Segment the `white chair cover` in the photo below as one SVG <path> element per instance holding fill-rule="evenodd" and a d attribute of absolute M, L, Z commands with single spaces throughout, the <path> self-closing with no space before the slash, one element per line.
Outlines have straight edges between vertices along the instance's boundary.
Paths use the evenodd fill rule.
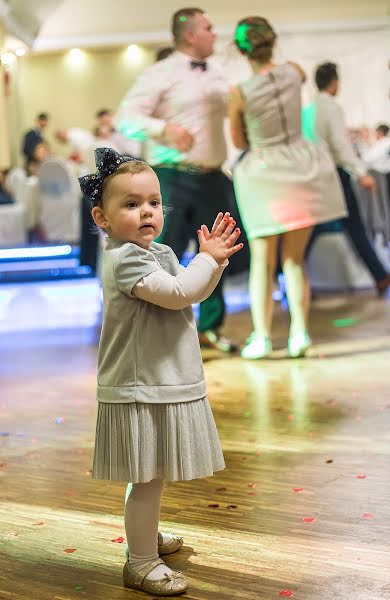
<path fill-rule="evenodd" d="M 309 255 L 307 263 L 307 272 L 311 286 L 315 289 L 326 291 L 337 290 L 369 289 L 373 287 L 374 283 L 369 273 L 357 255 L 348 238 L 343 232 L 335 233 L 321 233 L 314 243 Z"/>
<path fill-rule="evenodd" d="M 46 235 L 48 241 L 53 242 L 64 242 L 79 243 L 80 237 L 80 207 L 81 193 L 77 179 L 71 171 L 66 162 L 59 159 L 50 159 L 42 164 L 37 174 L 39 185 L 40 207 L 40 216 L 39 221 Z"/>
<path fill-rule="evenodd" d="M 24 207 L 20 204 L 16 204 L 4 205 L 0 205 L 0 246 L 5 247 L 10 247 L 27 244 L 27 235 L 25 223 Z"/>
<path fill-rule="evenodd" d="M 386 245 L 390 240 L 390 202 L 388 185 L 386 175 L 370 169 L 370 173 L 376 181 L 377 189 L 375 193 L 364 189 L 355 182 L 354 183 L 355 191 L 358 202 L 360 213 L 367 232 L 372 241 L 374 240 L 377 234 L 381 235 Z"/>
<path fill-rule="evenodd" d="M 20 196 L 22 192 L 23 186 L 27 178 L 26 172 L 23 168 L 19 167 L 13 167 L 9 172 L 6 179 L 6 183 L 7 187 L 10 191 L 16 202 L 20 202 Z"/>

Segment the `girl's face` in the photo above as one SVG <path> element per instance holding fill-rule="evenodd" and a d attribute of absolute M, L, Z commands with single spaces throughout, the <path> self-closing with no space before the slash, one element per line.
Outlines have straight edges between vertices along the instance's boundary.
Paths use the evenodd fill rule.
<path fill-rule="evenodd" d="M 160 186 L 156 174 L 149 169 L 138 174 L 124 173 L 116 176 L 110 183 L 107 196 L 104 201 L 104 208 L 96 207 L 92 210 L 92 215 L 97 225 L 106 230 L 110 237 L 122 242 L 132 242 L 148 250 L 152 242 L 160 235 L 164 224 Z"/>

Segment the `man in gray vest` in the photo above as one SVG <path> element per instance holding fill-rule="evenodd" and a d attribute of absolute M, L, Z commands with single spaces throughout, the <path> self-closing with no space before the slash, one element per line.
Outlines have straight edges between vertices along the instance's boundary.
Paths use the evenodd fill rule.
<path fill-rule="evenodd" d="M 309 112 L 314 120 L 310 127 L 306 122 L 306 129 L 313 131 L 314 137 L 324 142 L 337 167 L 344 193 L 349 215 L 343 219 L 343 225 L 351 240 L 356 251 L 370 272 L 376 283 L 377 292 L 380 297 L 386 293 L 390 285 L 390 274 L 386 272 L 367 236 L 360 214 L 357 200 L 351 182 L 351 176 L 356 178 L 358 182 L 362 187 L 373 190 L 375 189 L 375 180 L 369 175 L 366 167 L 355 153 L 348 135 L 343 110 L 334 99 L 338 92 L 339 82 L 337 67 L 334 63 L 323 63 L 316 69 L 315 80 L 319 94 Z M 310 240 L 309 248 L 313 242 L 316 234 L 316 230 Z"/>

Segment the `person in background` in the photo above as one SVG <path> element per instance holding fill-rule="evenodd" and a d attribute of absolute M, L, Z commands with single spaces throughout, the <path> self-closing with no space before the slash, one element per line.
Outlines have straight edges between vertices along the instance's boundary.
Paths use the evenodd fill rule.
<path fill-rule="evenodd" d="M 376 190 L 375 180 L 368 173 L 367 167 L 357 156 L 354 151 L 347 130 L 343 110 L 335 100 L 339 87 L 339 78 L 336 64 L 328 62 L 318 66 L 315 73 L 315 82 L 319 92 L 318 96 L 315 101 L 311 113 L 314 119 L 312 128 L 315 136 L 315 141 L 321 141 L 325 144 L 337 167 L 343 189 L 349 215 L 343 219 L 343 224 L 357 253 L 368 269 L 375 281 L 378 294 L 380 296 L 385 294 L 390 285 L 390 274 L 386 272 L 367 236 L 360 214 L 357 200 L 351 182 L 352 175 L 364 189 Z M 318 232 L 314 232 L 307 251 L 309 251 Z"/>
<path fill-rule="evenodd" d="M 60 129 L 55 132 L 56 139 L 62 144 L 69 144 L 71 148 L 71 153 L 68 158 L 73 162 L 81 165 L 81 169 L 86 168 L 89 172 L 93 167 L 94 162 L 93 153 L 95 148 L 103 145 L 109 147 L 115 148 L 118 152 L 136 157 L 140 157 L 142 153 L 140 144 L 133 140 L 129 140 L 115 130 L 112 111 L 106 108 L 97 111 L 95 115 L 96 125 L 92 132 L 85 128 L 73 127 L 66 129 Z M 101 143 L 102 138 L 105 141 Z"/>
<path fill-rule="evenodd" d="M 202 222 L 209 223 L 216 211 L 232 212 L 236 221 L 234 193 L 231 182 L 221 169 L 227 155 L 223 126 L 226 114 L 229 83 L 220 69 L 207 59 L 213 54 L 216 36 L 208 15 L 201 8 L 184 8 L 177 11 L 172 17 L 172 29 L 175 51 L 166 58 L 149 67 L 138 79 L 121 104 L 116 119 L 117 127 L 127 138 L 143 135 L 147 141 L 147 159 L 159 176 L 164 204 L 173 208 L 167 215 L 161 241 L 170 246 L 181 260 L 191 238 L 196 240 L 195 223 Z M 225 313 L 222 279 L 209 298 L 201 304 L 198 326 L 201 345 L 228 352 L 236 350 L 236 346 L 221 334 Z"/>
<path fill-rule="evenodd" d="M 37 116 L 36 121 L 36 126 L 28 131 L 25 135 L 23 140 L 22 149 L 23 154 L 25 158 L 26 165 L 29 161 L 36 160 L 35 154 L 36 146 L 39 144 L 45 143 L 44 132 L 48 125 L 49 119 L 48 113 L 42 112 Z"/>
<path fill-rule="evenodd" d="M 0 170 L 0 205 L 11 204 L 13 204 L 15 201 L 11 193 L 7 188 L 6 183 L 6 179 L 8 172 L 8 170 Z"/>
<path fill-rule="evenodd" d="M 105 108 L 97 111 L 96 115 L 97 126 L 106 126 L 110 128 L 111 128 L 111 134 L 115 131 L 113 114 L 111 110 Z"/>
<path fill-rule="evenodd" d="M 367 167 L 378 171 L 384 173 L 390 172 L 390 145 L 389 126 L 385 124 L 379 124 L 375 130 L 375 141 L 361 153 L 361 157 Z"/>
<path fill-rule="evenodd" d="M 100 133 L 98 139 L 102 137 L 102 132 L 109 141 L 109 145 L 120 153 L 132 156 L 136 158 L 141 158 L 143 154 L 143 146 L 141 141 L 128 139 L 119 132 L 115 127 L 114 116 L 111 110 L 107 109 L 101 109 L 96 114 L 97 128 Z M 98 145 L 94 144 L 94 147 L 100 147 L 100 141 Z"/>
<path fill-rule="evenodd" d="M 49 145 L 45 142 L 39 142 L 35 147 L 32 157 L 26 161 L 25 166 L 25 170 L 28 176 L 32 176 L 36 175 L 38 170 L 44 161 L 46 161 L 51 155 L 51 149 Z"/>
<path fill-rule="evenodd" d="M 304 253 L 314 225 L 343 216 L 346 212 L 336 171 L 327 153 L 301 137 L 301 86 L 306 76 L 300 66 L 293 63 L 275 64 L 273 57 L 276 35 L 270 23 L 262 17 L 255 16 L 242 19 L 236 27 L 235 42 L 238 49 L 248 60 L 254 75 L 232 90 L 229 110 L 232 138 L 237 148 L 248 151 L 234 168 L 233 177 L 238 204 L 251 248 L 250 287 L 253 331 L 241 353 L 242 358 L 261 359 L 272 353 L 271 333 L 273 306 L 272 297 L 279 245 L 291 319 L 288 346 L 290 357 L 304 356 L 312 342 L 308 332 L 309 289 L 304 267 Z"/>

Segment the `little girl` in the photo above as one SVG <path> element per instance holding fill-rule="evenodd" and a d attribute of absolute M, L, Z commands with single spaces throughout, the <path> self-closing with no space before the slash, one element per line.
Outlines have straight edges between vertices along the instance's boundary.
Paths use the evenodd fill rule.
<path fill-rule="evenodd" d="M 191 305 L 206 299 L 215 288 L 230 257 L 243 247 L 236 242 L 240 233 L 229 213 L 217 215 L 211 234 L 204 224 L 198 232 L 200 251 L 184 270 L 171 248 L 153 241 L 161 234 L 164 219 L 158 178 L 148 163 L 118 154 L 108 147 L 95 150 L 97 173 L 80 178 L 81 191 L 93 202 L 92 215 L 96 224 L 109 235 L 104 252 L 102 277 L 104 302 L 104 312 L 98 363 L 98 409 L 93 478 L 133 483 L 125 505 L 125 524 L 128 547 L 128 558 L 123 571 L 124 586 L 162 596 L 174 595 L 185 591 L 189 583 L 180 572 L 173 572 L 159 557 L 179 550 L 184 542 L 179 536 L 158 533 L 161 495 L 165 481 L 189 480 L 211 475 L 225 466 L 213 416 L 206 395 L 206 388 L 196 326 Z"/>

